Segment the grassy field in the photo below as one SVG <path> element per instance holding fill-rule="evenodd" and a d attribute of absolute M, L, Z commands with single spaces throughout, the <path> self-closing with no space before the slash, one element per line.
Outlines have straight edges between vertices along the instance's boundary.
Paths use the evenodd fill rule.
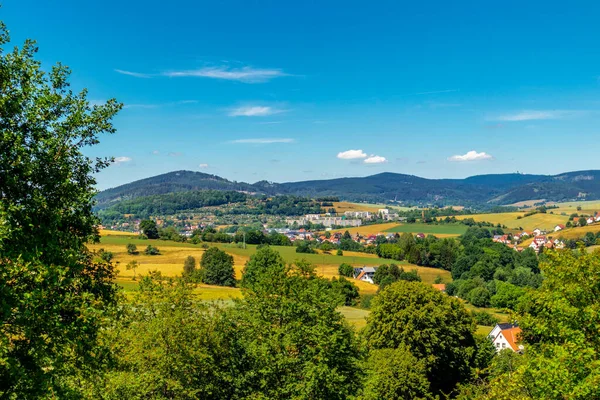
<path fill-rule="evenodd" d="M 553 236 L 564 239 L 573 239 L 582 238 L 586 233 L 591 232 L 595 234 L 600 231 L 600 224 L 596 223 L 596 224 L 589 225 L 582 227 L 569 228 L 555 233 Z"/>
<path fill-rule="evenodd" d="M 388 223 L 376 224 L 362 226 L 358 227 L 344 228 L 330 231 L 333 233 L 338 232 L 344 233 L 346 231 L 353 235 L 357 234 L 364 235 L 375 235 L 380 233 L 384 234 L 391 228 L 395 227 L 399 225 L 397 222 L 392 222 Z"/>
<path fill-rule="evenodd" d="M 496 213 L 486 214 L 463 215 L 455 217 L 460 220 L 471 218 L 478 222 L 487 222 L 504 225 L 510 229 L 517 230 L 520 226 L 525 230 L 530 231 L 536 228 L 551 230 L 558 224 L 565 224 L 568 220 L 568 216 L 561 215 L 554 210 L 550 210 L 555 214 L 545 213 L 540 213 L 525 217 L 525 212 Z"/>
<path fill-rule="evenodd" d="M 133 234 L 130 232 L 125 232 L 112 230 L 104 229 L 100 229 L 99 232 L 101 236 L 130 236 Z"/>
<path fill-rule="evenodd" d="M 405 232 L 414 233 L 432 234 L 439 237 L 443 237 L 458 236 L 466 232 L 468 228 L 467 226 L 460 224 L 443 224 L 439 225 L 415 223 L 413 224 L 400 224 L 390 228 L 385 232 L 401 233 Z"/>
<path fill-rule="evenodd" d="M 135 274 L 142 275 L 156 269 L 166 276 L 176 276 L 181 274 L 185 258 L 191 255 L 199 261 L 204 251 L 200 245 L 158 240 L 144 240 L 136 237 L 116 236 L 103 236 L 99 244 L 88 245 L 91 250 L 97 250 L 101 248 L 114 254 L 114 260 L 117 264 L 118 276 L 124 282 L 133 278 L 133 271 L 125 269 L 126 264 L 137 259 L 139 266 Z M 301 258 L 306 259 L 316 265 L 318 274 L 328 278 L 337 277 L 339 264 L 346 263 L 356 266 L 369 265 L 379 265 L 393 262 L 401 265 L 408 270 L 416 268 L 424 283 L 432 283 L 438 275 L 447 282 L 451 281 L 450 273 L 440 269 L 421 267 L 412 264 L 379 258 L 373 255 L 355 252 L 347 252 L 342 256 L 331 254 L 300 254 L 295 252 L 296 247 L 288 246 L 273 246 L 282 256 L 286 262 L 290 263 Z M 248 245 L 246 249 L 241 248 L 234 244 L 222 244 L 218 243 L 213 245 L 222 249 L 234 257 L 234 265 L 237 279 L 241 278 L 242 269 L 249 258 L 256 250 L 256 245 Z M 362 294 L 375 293 L 378 286 L 361 281 L 354 281 Z M 150 244 L 160 249 L 161 254 L 154 256 L 143 255 L 143 250 Z M 129 243 L 135 244 L 141 254 L 135 255 L 127 254 L 125 245 Z"/>
<path fill-rule="evenodd" d="M 598 211 L 600 211 L 600 201 L 596 200 L 597 201 L 578 201 L 574 202 L 554 203 L 550 203 L 559 207 L 558 209 L 551 209 L 556 214 L 565 213 L 569 215 L 573 213 L 586 214 L 593 214 Z M 581 207 L 580 211 L 577 210 L 577 207 Z"/>

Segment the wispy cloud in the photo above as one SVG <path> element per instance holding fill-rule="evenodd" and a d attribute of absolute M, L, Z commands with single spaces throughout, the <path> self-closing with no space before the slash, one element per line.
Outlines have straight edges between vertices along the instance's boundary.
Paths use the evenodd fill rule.
<path fill-rule="evenodd" d="M 349 150 L 337 153 L 337 158 L 342 159 L 349 160 L 356 159 L 367 158 L 367 154 L 363 152 L 363 151 L 359 149 L 360 150 Z"/>
<path fill-rule="evenodd" d="M 242 139 L 232 140 L 227 143 L 240 144 L 262 144 L 285 143 L 292 143 L 296 141 L 291 138 L 254 138 L 250 139 Z"/>
<path fill-rule="evenodd" d="M 209 164 L 205 163 L 201 163 L 203 164 L 199 164 L 199 168 L 204 169 L 205 169 L 209 168 Z"/>
<path fill-rule="evenodd" d="M 387 163 L 387 159 L 385 157 L 376 155 L 371 155 L 363 161 L 366 164 L 378 164 Z"/>
<path fill-rule="evenodd" d="M 156 150 L 155 150 L 151 152 L 153 153 L 151 154 L 156 155 L 160 155 L 160 151 Z"/>
<path fill-rule="evenodd" d="M 118 165 L 132 161 L 132 158 L 125 156 L 114 157 L 114 164 L 117 165 Z"/>
<path fill-rule="evenodd" d="M 518 121 L 541 120 L 550 120 L 581 116 L 589 112 L 585 110 L 525 110 L 513 114 L 509 114 L 491 118 L 491 120 L 513 122 Z"/>
<path fill-rule="evenodd" d="M 257 116 L 260 117 L 264 116 L 268 116 L 281 113 L 286 111 L 286 110 L 274 108 L 269 106 L 255 106 L 243 106 L 232 109 L 228 112 L 228 115 L 234 117 L 242 116 L 249 117 L 253 117 Z"/>
<path fill-rule="evenodd" d="M 138 78 L 149 78 L 153 76 L 150 74 L 141 73 L 123 70 L 119 69 L 115 69 L 114 71 L 120 74 L 126 75 Z"/>
<path fill-rule="evenodd" d="M 463 155 L 455 155 L 448 158 L 448 161 L 457 162 L 465 162 L 483 160 L 490 160 L 494 157 L 484 152 L 479 152 L 472 150 Z"/>
<path fill-rule="evenodd" d="M 134 77 L 139 78 L 166 77 L 174 78 L 185 77 L 195 77 L 236 81 L 246 83 L 263 83 L 279 77 L 291 76 L 279 69 L 267 69 L 255 68 L 248 66 L 240 68 L 232 68 L 228 66 L 218 66 L 216 67 L 205 67 L 197 69 L 185 70 L 174 70 L 151 74 L 118 69 L 113 70 L 117 73 Z"/>
<path fill-rule="evenodd" d="M 457 92 L 460 90 L 458 89 L 448 89 L 444 90 L 439 90 L 431 91 L 419 92 L 413 94 L 415 95 L 420 95 L 437 94 L 444 93 Z"/>
<path fill-rule="evenodd" d="M 287 76 L 289 75 L 278 69 L 259 69 L 250 67 L 236 68 L 238 69 L 222 66 L 220 67 L 207 67 L 193 70 L 171 71 L 162 73 L 163 76 L 172 77 L 198 77 L 236 81 L 247 83 L 263 83 L 275 78 Z"/>
<path fill-rule="evenodd" d="M 280 124 L 284 122 L 282 121 L 267 121 L 265 122 L 258 122 L 258 124 L 265 125 Z"/>
<path fill-rule="evenodd" d="M 169 151 L 168 156 L 175 157 L 179 157 L 183 155 L 183 153 L 179 152 L 170 152 Z"/>

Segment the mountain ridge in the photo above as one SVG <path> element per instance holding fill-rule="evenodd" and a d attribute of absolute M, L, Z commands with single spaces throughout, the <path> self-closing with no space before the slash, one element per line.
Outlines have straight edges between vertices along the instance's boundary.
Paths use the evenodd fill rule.
<path fill-rule="evenodd" d="M 278 183 L 265 181 L 251 183 L 231 181 L 218 176 L 200 172 L 180 170 L 142 179 L 102 191 L 96 197 L 98 207 L 102 208 L 121 200 L 156 194 L 163 194 L 186 191 L 209 190 L 222 190 L 271 195 L 292 195 L 316 197 L 335 196 L 345 200 L 383 202 L 395 200 L 401 202 L 416 204 L 438 204 L 442 205 L 455 204 L 469 205 L 480 204 L 510 204 L 521 201 L 544 198 L 548 201 L 561 201 L 585 198 L 591 200 L 600 199 L 600 170 L 588 170 L 567 172 L 555 175 L 543 175 L 515 173 L 476 175 L 460 179 L 430 179 L 407 174 L 385 172 L 365 177 L 351 177 Z"/>

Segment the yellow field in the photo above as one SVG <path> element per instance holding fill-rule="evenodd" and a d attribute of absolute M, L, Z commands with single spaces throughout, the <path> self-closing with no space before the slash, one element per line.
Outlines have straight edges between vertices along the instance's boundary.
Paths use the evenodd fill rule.
<path fill-rule="evenodd" d="M 112 230 L 104 229 L 100 229 L 99 232 L 101 236 L 138 236 L 130 232 L 125 232 Z"/>
<path fill-rule="evenodd" d="M 185 243 L 132 239 L 131 242 L 135 241 L 139 251 L 139 255 L 129 255 L 126 250 L 127 239 L 116 238 L 103 243 L 89 245 L 90 250 L 96 251 L 102 248 L 113 253 L 119 280 L 131 281 L 134 276 L 133 270 L 126 270 L 126 266 L 130 261 L 136 260 L 140 266 L 136 270 L 136 275 L 144 275 L 154 270 L 158 270 L 165 276 L 177 276 L 182 273 L 184 260 L 191 255 L 199 262 L 204 251 L 200 246 Z M 355 252 L 345 252 L 343 257 L 332 254 L 297 254 L 292 246 L 277 248 L 288 263 L 298 258 L 306 258 L 315 264 L 317 274 L 329 278 L 338 277 L 338 270 L 340 262 L 345 262 L 354 266 L 370 265 L 372 260 L 372 265 L 379 265 L 386 262 L 390 263 L 395 261 L 381 259 L 371 254 Z M 246 249 L 241 249 L 236 246 L 227 244 L 213 244 L 233 256 L 236 278 L 240 279 L 244 265 L 255 250 L 255 246 L 250 246 Z M 438 269 L 418 266 L 401 262 L 397 262 L 406 270 L 416 269 L 424 282 L 431 284 L 439 274 L 447 283 L 451 281 L 450 272 Z M 377 286 L 361 281 L 353 281 L 362 293 L 376 293 Z M 158 247 L 161 255 L 150 256 L 142 254 L 148 243 Z"/>
<path fill-rule="evenodd" d="M 362 203 L 340 202 L 333 202 L 333 206 L 338 214 L 343 213 L 347 211 L 366 211 L 376 213 L 378 209 L 385 207 L 373 204 Z"/>
<path fill-rule="evenodd" d="M 353 235 L 357 233 L 361 235 L 372 235 L 380 233 L 386 234 L 386 230 L 396 227 L 401 224 L 394 222 L 387 223 L 368 225 L 358 227 L 344 228 L 330 231 L 333 233 L 338 232 L 344 233 L 346 231 Z"/>
<path fill-rule="evenodd" d="M 510 229 L 517 229 L 521 227 L 525 230 L 530 231 L 536 228 L 552 231 L 557 224 L 565 224 L 568 220 L 569 217 L 561 215 L 554 210 L 552 210 L 555 214 L 545 213 L 540 213 L 525 217 L 525 212 L 496 213 L 486 214 L 463 215 L 455 217 L 460 220 L 469 218 L 473 218 L 475 221 L 488 222 L 495 224 L 499 223 L 506 226 Z M 520 215 L 521 219 L 517 219 Z"/>
<path fill-rule="evenodd" d="M 551 209 L 556 214 L 565 213 L 568 215 L 575 213 L 584 214 L 595 214 L 595 212 L 600 211 L 600 201 L 582 201 L 559 203 L 550 203 L 559 207 L 558 209 Z M 582 208 L 579 212 L 577 209 L 578 206 Z"/>
<path fill-rule="evenodd" d="M 594 225 L 589 225 L 582 227 L 571 228 L 560 231 L 555 233 L 554 235 L 559 238 L 567 239 L 571 239 L 582 238 L 586 233 L 591 232 L 595 234 L 600 231 L 600 224 L 592 224 Z"/>

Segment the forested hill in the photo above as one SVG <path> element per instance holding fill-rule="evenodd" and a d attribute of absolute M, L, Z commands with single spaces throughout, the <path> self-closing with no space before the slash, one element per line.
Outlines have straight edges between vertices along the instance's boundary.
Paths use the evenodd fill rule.
<path fill-rule="evenodd" d="M 340 178 L 336 179 L 281 183 L 274 183 L 263 181 L 252 184 L 232 181 L 213 175 L 189 171 L 177 171 L 137 181 L 104 191 L 98 194 L 96 198 L 101 208 L 113 203 L 142 196 L 188 191 L 205 190 L 215 190 L 238 191 L 271 195 L 286 194 L 315 197 L 336 196 L 344 200 L 377 202 L 393 200 L 425 204 L 461 204 L 466 205 L 489 204 L 509 204 L 525 200 L 542 199 L 549 201 L 561 201 L 579 199 L 600 199 L 600 170 L 567 172 L 555 176 L 546 175 L 502 174 L 473 176 L 465 179 L 428 179 L 410 175 L 391 173 L 383 173 L 366 177 Z"/>

